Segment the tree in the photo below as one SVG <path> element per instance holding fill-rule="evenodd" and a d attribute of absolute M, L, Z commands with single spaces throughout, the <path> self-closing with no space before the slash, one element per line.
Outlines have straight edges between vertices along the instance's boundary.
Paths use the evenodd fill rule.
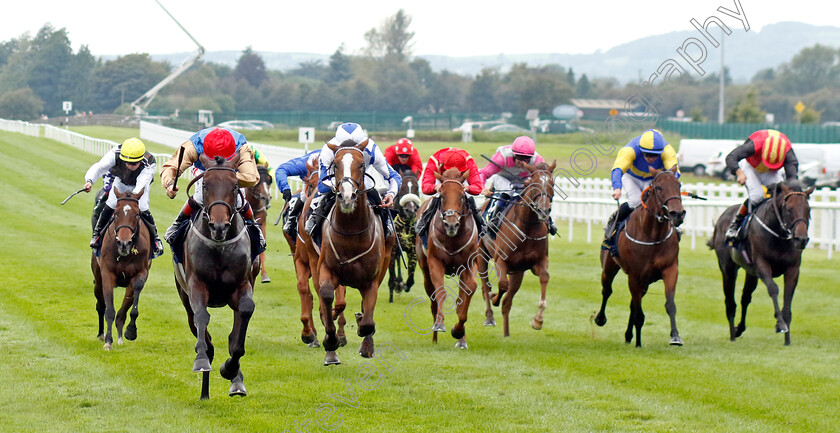
<path fill-rule="evenodd" d="M 804 94 L 813 92 L 824 87 L 837 86 L 837 79 L 840 66 L 838 66 L 838 50 L 818 44 L 812 47 L 802 49 L 789 63 L 782 66 L 779 78 L 782 89 L 791 94 Z"/>
<path fill-rule="evenodd" d="M 161 62 L 154 62 L 148 54 L 130 54 L 107 62 L 99 68 L 94 71 L 91 83 L 93 97 L 99 111 L 110 112 L 122 104 L 134 101 L 171 73 L 169 65 Z"/>
<path fill-rule="evenodd" d="M 819 123 L 821 118 L 822 112 L 814 109 L 810 107 L 806 107 L 799 116 L 800 124 L 815 124 Z"/>
<path fill-rule="evenodd" d="M 412 18 L 406 14 L 404 10 L 400 8 L 395 15 L 386 19 L 379 29 L 370 29 L 364 36 L 368 44 L 365 50 L 366 54 L 373 57 L 392 57 L 399 62 L 406 61 L 411 55 L 413 42 L 412 44 L 411 40 L 416 33 L 408 31 Z"/>
<path fill-rule="evenodd" d="M 578 81 L 575 91 L 575 95 L 579 98 L 587 98 L 591 96 L 591 85 L 588 78 L 584 73 Z"/>
<path fill-rule="evenodd" d="M 734 123 L 763 123 L 765 120 L 766 111 L 761 110 L 759 103 L 757 101 L 755 88 L 751 88 L 747 93 L 745 97 L 741 98 L 727 115 L 727 122 Z"/>
<path fill-rule="evenodd" d="M 262 58 L 249 47 L 244 50 L 237 63 L 235 70 L 235 75 L 237 79 L 243 79 L 249 83 L 252 87 L 258 88 L 265 80 L 267 76 L 265 64 Z"/>
<path fill-rule="evenodd" d="M 500 111 L 497 96 L 497 92 L 500 86 L 501 80 L 497 69 L 489 68 L 484 68 L 481 72 L 471 84 L 469 90 L 467 98 L 468 107 L 471 111 L 482 112 L 496 112 Z"/>
<path fill-rule="evenodd" d="M 0 118 L 29 121 L 28 120 L 36 119 L 43 109 L 43 102 L 29 87 L 5 93 L 0 98 Z"/>
<path fill-rule="evenodd" d="M 321 81 L 326 79 L 329 75 L 330 72 L 328 68 L 322 64 L 321 60 L 311 60 L 299 63 L 297 68 L 288 71 L 288 75 L 293 76 L 309 78 Z"/>
<path fill-rule="evenodd" d="M 350 64 L 350 60 L 347 56 L 343 54 L 344 48 L 343 43 L 333 54 L 330 58 L 326 80 L 328 83 L 336 83 L 351 79 L 353 75 Z"/>
<path fill-rule="evenodd" d="M 570 87 L 574 88 L 576 85 L 576 81 L 574 72 L 572 68 L 570 67 L 567 74 L 567 81 Z"/>

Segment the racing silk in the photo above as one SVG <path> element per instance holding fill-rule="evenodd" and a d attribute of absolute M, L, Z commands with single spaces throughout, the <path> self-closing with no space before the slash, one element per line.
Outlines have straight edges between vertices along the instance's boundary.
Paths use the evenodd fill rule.
<path fill-rule="evenodd" d="M 395 197 L 401 185 L 401 177 L 386 161 L 383 154 L 373 140 L 369 138 L 368 143 L 362 153 L 365 159 L 366 173 L 375 170 L 388 182 L 388 188 L 386 194 L 390 194 Z M 325 193 L 330 191 L 333 184 L 334 169 L 333 165 L 335 154 L 329 147 L 326 143 L 320 151 L 319 160 L 320 167 L 318 189 L 320 193 Z M 374 186 L 368 184 L 369 179 L 365 178 L 365 183 L 368 188 Z"/>
<path fill-rule="evenodd" d="M 762 156 L 766 155 L 769 160 L 782 161 L 786 179 L 796 179 L 798 175 L 798 160 L 788 141 L 779 139 L 780 133 L 774 130 L 761 130 L 754 133 L 740 146 L 734 149 L 726 157 L 727 170 L 734 175 L 737 171 L 739 161 L 745 159 L 759 173 L 773 171 L 764 164 Z"/>
<path fill-rule="evenodd" d="M 209 128 L 198 132 L 180 146 L 163 166 L 160 175 L 162 186 L 166 188 L 173 183 L 175 179 L 192 166 L 203 171 L 204 167 L 199 160 L 199 156 L 203 151 L 203 139 L 213 128 Z M 260 177 L 256 167 L 256 163 L 250 146 L 245 146 L 245 137 L 238 132 L 228 129 L 235 139 L 236 149 L 240 155 L 239 163 L 236 169 L 236 174 L 240 187 L 252 187 L 259 183 Z M 184 150 L 183 159 L 178 167 L 178 156 L 182 147 Z"/>
<path fill-rule="evenodd" d="M 252 144 L 249 143 L 248 146 L 251 149 L 256 165 L 264 167 L 270 171 L 270 163 L 265 156 L 261 154 L 257 148 Z"/>
<path fill-rule="evenodd" d="M 147 188 L 153 180 L 156 169 L 155 157 L 151 153 L 146 152 L 140 161 L 140 165 L 137 170 L 131 171 L 125 166 L 125 162 L 119 159 L 120 151 L 120 147 L 116 147 L 104 154 L 100 161 L 91 166 L 85 174 L 85 181 L 92 183 L 107 173 L 119 178 L 123 185 L 134 186 L 132 193 L 137 195 L 143 188 Z"/>
<path fill-rule="evenodd" d="M 413 148 L 413 151 L 408 160 L 406 165 L 408 166 L 411 171 L 418 175 L 422 172 L 422 161 L 416 148 Z M 401 164 L 396 152 L 399 145 L 394 144 L 386 149 L 384 153 L 384 156 L 388 164 L 393 167 Z"/>
<path fill-rule="evenodd" d="M 318 160 L 321 150 L 319 149 L 310 152 L 300 157 L 292 159 L 278 166 L 278 167 L 275 173 L 275 177 L 279 190 L 282 191 L 291 190 L 287 180 L 288 176 L 299 176 L 302 181 L 306 180 L 307 171 L 306 164 L 314 160 Z"/>
<path fill-rule="evenodd" d="M 491 160 L 497 164 L 490 163 L 480 170 L 482 184 L 493 175 L 497 174 L 506 178 L 512 182 L 518 184 L 523 182 L 531 175 L 527 169 L 516 167 L 511 145 L 507 145 L 499 147 Z M 529 165 L 534 165 L 540 162 L 544 162 L 544 158 L 535 152 L 528 162 Z M 507 170 L 501 170 L 499 166 L 503 167 Z"/>
<path fill-rule="evenodd" d="M 661 170 L 676 167 L 678 163 L 675 150 L 670 144 L 666 145 L 662 152 L 653 164 L 649 165 L 642 155 L 642 151 L 639 145 L 640 137 L 636 137 L 619 150 L 611 174 L 611 182 L 614 189 L 622 189 L 622 175 L 626 173 L 640 180 L 650 180 L 654 177 L 650 172 L 651 168 Z M 680 173 L 677 168 L 676 177 L 680 178 Z"/>
<path fill-rule="evenodd" d="M 204 139 L 206 135 L 215 129 L 223 129 L 231 133 L 234 139 L 236 151 L 239 151 L 241 147 L 247 143 L 246 137 L 240 133 L 232 129 L 224 128 L 211 127 L 199 131 L 191 136 L 189 140 L 193 144 L 198 155 L 203 154 Z M 205 170 L 200 160 L 196 160 L 194 164 L 197 169 Z"/>
<path fill-rule="evenodd" d="M 442 173 L 442 164 L 451 152 L 462 153 L 466 161 L 467 167 L 471 172 L 467 181 L 469 185 L 468 193 L 474 195 L 480 194 L 483 188 L 483 182 L 479 171 L 475 162 L 472 158 L 465 150 L 456 148 L 449 147 L 440 150 L 434 153 L 430 158 L 424 170 L 421 182 L 422 193 L 428 195 L 432 195 L 436 193 L 435 187 L 437 180 L 433 173 Z"/>

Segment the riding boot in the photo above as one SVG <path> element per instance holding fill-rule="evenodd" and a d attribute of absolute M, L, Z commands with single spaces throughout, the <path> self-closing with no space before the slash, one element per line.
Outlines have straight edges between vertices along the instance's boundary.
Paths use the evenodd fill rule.
<path fill-rule="evenodd" d="M 605 239 L 612 235 L 618 225 L 624 220 L 631 214 L 633 209 L 629 205 L 629 203 L 625 202 L 620 205 L 618 209 L 610 218 L 605 228 Z"/>
<path fill-rule="evenodd" d="M 317 208 L 312 211 L 308 218 L 304 229 L 311 236 L 316 227 L 322 224 L 327 215 L 328 209 L 328 203 L 330 204 L 334 201 L 335 193 L 330 191 L 323 194 L 321 197 Z"/>
<path fill-rule="evenodd" d="M 259 238 L 260 248 L 263 249 L 265 248 L 266 242 L 264 235 L 260 226 L 254 219 L 252 208 L 249 203 L 245 201 L 244 205 L 239 211 L 243 218 L 245 223 L 246 227 L 249 231 L 257 234 Z"/>
<path fill-rule="evenodd" d="M 166 231 L 164 235 L 164 240 L 171 245 L 174 241 L 174 238 L 181 224 L 189 219 L 194 211 L 202 207 L 190 197 L 172 224 Z"/>
<path fill-rule="evenodd" d="M 108 192 L 102 189 L 97 195 L 92 215 L 92 230 L 94 229 L 101 213 L 106 204 L 108 196 Z"/>
<path fill-rule="evenodd" d="M 557 233 L 557 228 L 553 221 L 553 219 L 549 216 L 548 220 L 547 221 L 548 230 L 550 235 L 555 236 Z"/>
<path fill-rule="evenodd" d="M 474 219 L 479 236 L 484 233 L 486 229 L 486 225 L 484 220 L 481 216 L 476 206 L 474 197 L 468 195 L 466 198 L 466 202 L 468 210 L 470 211 Z"/>
<path fill-rule="evenodd" d="M 734 217 L 727 230 L 725 235 L 727 244 L 734 242 L 738 234 L 741 225 L 747 213 L 747 206 L 745 201 L 744 205 L 743 203 Z"/>
<path fill-rule="evenodd" d="M 297 224 L 299 215 L 304 204 L 304 201 L 300 199 L 300 197 L 296 196 L 290 199 L 290 204 L 287 219 L 283 227 L 283 231 L 291 236 L 296 232 Z"/>
<path fill-rule="evenodd" d="M 163 246 L 158 234 L 155 222 L 150 210 L 141 211 L 140 215 L 147 227 L 149 231 L 153 244 L 152 258 L 156 258 L 163 254 Z"/>
<path fill-rule="evenodd" d="M 417 220 L 415 227 L 415 233 L 419 236 L 424 236 L 427 229 L 433 216 L 439 205 L 440 201 L 440 195 L 436 195 L 431 198 L 428 206 Z"/>
<path fill-rule="evenodd" d="M 391 213 L 389 208 L 384 208 L 380 207 L 381 203 L 381 198 L 379 194 L 375 189 L 370 189 L 367 193 L 368 200 L 373 208 L 375 213 L 378 214 L 382 222 L 384 231 L 384 237 L 387 238 L 394 230 L 391 221 Z"/>
<path fill-rule="evenodd" d="M 499 229 L 501 221 L 503 217 L 504 210 L 508 203 L 511 198 L 509 194 L 505 193 L 501 193 L 496 201 L 494 210 L 492 212 L 488 226 L 489 229 L 495 232 Z"/>
<path fill-rule="evenodd" d="M 109 222 L 114 213 L 114 209 L 108 206 L 104 206 L 100 214 L 95 227 L 94 226 L 92 238 L 90 243 L 90 247 L 94 249 L 99 247 L 101 243 L 101 237 L 100 235 L 102 231 Z"/>

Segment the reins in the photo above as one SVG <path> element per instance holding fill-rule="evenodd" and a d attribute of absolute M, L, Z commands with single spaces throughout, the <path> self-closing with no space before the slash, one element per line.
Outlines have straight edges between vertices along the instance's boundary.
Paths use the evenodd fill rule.
<path fill-rule="evenodd" d="M 660 197 L 657 189 L 653 188 L 653 184 L 659 176 L 669 172 L 673 175 L 669 170 L 665 170 L 657 173 L 650 185 L 642 192 L 642 197 L 646 192 L 650 191 L 652 195 L 660 204 L 660 208 L 664 213 L 660 214 L 648 207 L 646 201 L 642 201 L 642 207 L 648 212 L 660 223 L 668 223 L 669 227 L 669 231 L 664 238 L 656 241 L 643 241 L 633 238 L 628 232 L 626 228 L 622 231 L 627 239 L 634 243 L 639 245 L 650 246 L 658 245 L 667 241 L 673 234 L 675 230 L 673 223 L 670 218 L 669 214 L 670 210 L 667 206 L 668 202 L 675 199 L 681 200 L 681 194 L 668 197 L 663 200 Z"/>
<path fill-rule="evenodd" d="M 767 231 L 775 237 L 785 240 L 790 240 L 794 238 L 793 230 L 798 223 L 803 222 L 807 224 L 807 219 L 803 218 L 797 218 L 788 225 L 785 222 L 780 213 L 776 194 L 776 189 L 774 188 L 771 200 L 774 203 L 772 207 L 780 227 L 784 234 L 784 236 L 774 231 L 765 223 L 761 220 L 757 213 L 754 214 L 754 217 L 759 224 Z M 797 191 L 788 192 L 782 199 L 782 203 L 786 203 L 787 199 L 795 195 L 805 196 L 807 201 L 807 195 L 805 192 Z"/>

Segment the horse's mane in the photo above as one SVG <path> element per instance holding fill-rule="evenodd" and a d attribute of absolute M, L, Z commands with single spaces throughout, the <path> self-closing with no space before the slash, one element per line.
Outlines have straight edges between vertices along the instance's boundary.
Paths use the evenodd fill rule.
<path fill-rule="evenodd" d="M 536 170 L 548 170 L 548 165 L 546 162 L 542 161 L 543 162 L 539 162 L 534 166 Z"/>
<path fill-rule="evenodd" d="M 351 139 L 348 139 L 344 141 L 338 146 L 340 148 L 355 147 L 359 145 L 355 140 Z"/>

